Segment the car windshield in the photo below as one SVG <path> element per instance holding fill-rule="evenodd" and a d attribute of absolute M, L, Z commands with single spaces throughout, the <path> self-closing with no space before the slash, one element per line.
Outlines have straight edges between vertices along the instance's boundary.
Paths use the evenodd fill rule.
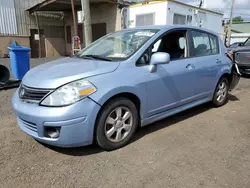
<path fill-rule="evenodd" d="M 77 57 L 84 58 L 104 60 L 105 61 L 124 60 L 130 57 L 131 56 L 144 44 L 154 35 L 160 30 L 156 29 L 133 29 L 131 30 L 125 30 L 113 33 L 105 36 L 99 39 L 86 48 L 85 48 L 76 54 Z"/>
<path fill-rule="evenodd" d="M 239 46 L 239 43 L 234 43 L 229 46 L 232 48 L 234 48 Z"/>

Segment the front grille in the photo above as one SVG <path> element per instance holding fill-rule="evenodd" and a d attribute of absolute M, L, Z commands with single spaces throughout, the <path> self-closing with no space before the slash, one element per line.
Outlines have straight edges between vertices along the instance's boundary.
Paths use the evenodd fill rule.
<path fill-rule="evenodd" d="M 35 101 L 39 102 L 40 101 L 50 92 L 52 91 L 47 89 L 42 89 L 32 88 L 22 85 L 21 86 L 19 90 L 19 97 L 22 99 L 28 100 Z"/>
<path fill-rule="evenodd" d="M 19 118 L 22 122 L 26 128 L 32 131 L 37 133 L 37 125 L 33 123 L 26 121 L 20 118 Z"/>
<path fill-rule="evenodd" d="M 242 65 L 247 64 L 245 65 L 250 65 L 250 52 L 237 52 L 235 55 L 235 60 L 238 64 Z"/>

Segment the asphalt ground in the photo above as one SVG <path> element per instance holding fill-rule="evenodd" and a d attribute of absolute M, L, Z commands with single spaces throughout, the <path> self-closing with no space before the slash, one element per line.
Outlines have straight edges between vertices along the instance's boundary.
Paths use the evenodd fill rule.
<path fill-rule="evenodd" d="M 203 187 L 210 188 L 250 188 L 250 183 L 250 78 L 242 78 L 237 88 L 229 95 L 229 101 L 224 107 L 214 108 L 208 103 L 168 118 L 138 130 L 132 142 L 124 148 L 110 152 L 106 152 L 95 146 L 67 149 L 44 146 L 19 130 L 14 116 L 11 109 L 11 98 L 15 89 L 0 91 L 0 114 L 1 118 L 0 131 L 0 188 L 8 188 L 36 188 L 51 187 L 94 188 L 98 187 L 109 188 L 138 188 L 199 188 Z M 47 59 L 31 60 L 32 67 L 49 60 Z M 0 59 L 0 64 L 9 64 L 8 59 Z"/>

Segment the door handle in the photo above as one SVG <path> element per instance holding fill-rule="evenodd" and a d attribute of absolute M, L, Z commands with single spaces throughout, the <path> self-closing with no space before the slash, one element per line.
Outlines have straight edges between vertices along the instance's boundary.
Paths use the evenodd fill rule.
<path fill-rule="evenodd" d="M 218 59 L 216 61 L 217 64 L 220 64 L 222 61 Z"/>
<path fill-rule="evenodd" d="M 189 64 L 185 67 L 190 70 L 195 69 L 195 66 L 191 64 Z"/>

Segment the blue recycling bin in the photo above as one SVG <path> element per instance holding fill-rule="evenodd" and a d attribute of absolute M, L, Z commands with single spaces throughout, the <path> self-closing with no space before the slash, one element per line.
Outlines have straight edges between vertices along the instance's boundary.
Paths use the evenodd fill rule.
<path fill-rule="evenodd" d="M 20 81 L 29 70 L 30 68 L 30 60 L 29 53 L 31 49 L 26 47 L 20 46 L 18 44 L 15 40 L 14 43 L 10 46 L 8 47 L 10 56 L 10 60 L 12 73 L 14 78 Z"/>

